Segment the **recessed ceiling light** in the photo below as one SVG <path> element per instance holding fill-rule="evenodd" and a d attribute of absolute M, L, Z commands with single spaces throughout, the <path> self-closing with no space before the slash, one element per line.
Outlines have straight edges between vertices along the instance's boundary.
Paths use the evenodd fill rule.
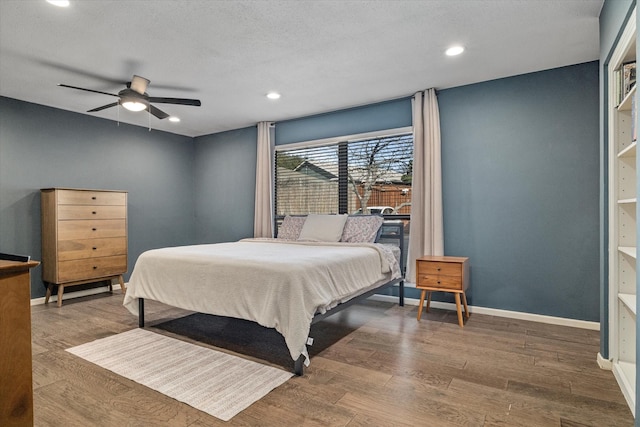
<path fill-rule="evenodd" d="M 464 47 L 460 46 L 452 46 L 445 51 L 445 54 L 448 56 L 455 56 L 460 54 L 464 51 Z"/>
<path fill-rule="evenodd" d="M 274 100 L 278 99 L 282 96 L 279 93 L 275 92 L 270 92 L 266 95 L 267 97 L 268 98 Z"/>
<path fill-rule="evenodd" d="M 45 0 L 49 3 L 56 6 L 61 7 L 67 7 L 70 5 L 70 1 L 68 0 Z"/>
<path fill-rule="evenodd" d="M 172 117 L 169 117 L 169 121 L 174 122 L 180 122 L 180 118 L 174 116 L 170 116 Z"/>

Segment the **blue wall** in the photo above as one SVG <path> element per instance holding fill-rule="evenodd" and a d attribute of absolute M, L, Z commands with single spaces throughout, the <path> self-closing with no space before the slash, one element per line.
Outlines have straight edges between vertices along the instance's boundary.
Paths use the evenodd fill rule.
<path fill-rule="evenodd" d="M 598 62 L 594 62 L 439 91 L 438 97 L 441 119 L 445 254 L 470 257 L 472 286 L 468 297 L 478 306 L 595 321 L 599 319 L 599 292 L 598 131 Z"/>
<path fill-rule="evenodd" d="M 190 243 L 194 238 L 193 180 L 194 146 L 191 138 L 146 129 L 106 120 L 0 97 L 0 252 L 29 254 L 34 259 L 41 260 L 40 225 L 40 188 L 59 187 L 107 189 L 128 191 L 129 273 L 141 252 L 151 248 Z M 44 296 L 44 289 L 40 276 L 42 267 L 37 267 L 32 274 L 32 298 Z"/>
<path fill-rule="evenodd" d="M 291 143 L 336 137 L 404 127 L 412 125 L 412 114 L 410 98 L 403 98 L 394 100 L 333 112 L 290 120 L 277 123 L 275 145 L 282 145 Z"/>
<path fill-rule="evenodd" d="M 255 197 L 255 172 L 257 157 L 256 147 L 257 135 L 257 126 L 195 138 L 196 158 L 194 170 L 195 178 L 195 204 L 197 237 L 196 243 L 214 243 L 237 240 L 253 236 Z"/>

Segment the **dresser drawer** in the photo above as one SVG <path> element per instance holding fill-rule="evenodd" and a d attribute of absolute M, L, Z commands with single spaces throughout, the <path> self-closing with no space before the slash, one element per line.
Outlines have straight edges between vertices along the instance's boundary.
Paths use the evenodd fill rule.
<path fill-rule="evenodd" d="M 86 219 L 122 219 L 126 218 L 126 206 L 122 205 L 102 205 L 98 206 L 82 205 L 58 205 L 58 219 L 61 220 Z"/>
<path fill-rule="evenodd" d="M 456 263 L 444 262 L 418 262 L 418 274 L 439 275 L 454 276 L 461 277 L 462 271 L 461 264 Z"/>
<path fill-rule="evenodd" d="M 83 190 L 57 190 L 57 200 L 58 204 L 85 205 L 126 205 L 126 193 L 120 192 L 97 191 Z"/>
<path fill-rule="evenodd" d="M 79 240 L 63 240 L 58 242 L 58 261 L 64 261 L 88 258 L 104 257 L 118 255 L 127 255 L 127 242 L 126 237 L 115 237 L 113 238 L 81 239 Z"/>
<path fill-rule="evenodd" d="M 457 290 L 462 290 L 462 284 L 461 277 L 451 276 L 446 276 L 418 274 L 416 286 L 417 288 L 424 287 L 439 288 Z"/>
<path fill-rule="evenodd" d="M 112 220 L 71 220 L 58 222 L 58 240 L 66 240 L 89 239 L 111 237 L 119 237 L 126 236 L 126 219 L 116 219 Z"/>
<path fill-rule="evenodd" d="M 74 281 L 105 277 L 123 274 L 127 271 L 127 255 L 118 255 L 118 256 L 95 258 L 84 259 L 68 261 L 63 261 L 58 263 L 58 283 L 70 282 Z"/>

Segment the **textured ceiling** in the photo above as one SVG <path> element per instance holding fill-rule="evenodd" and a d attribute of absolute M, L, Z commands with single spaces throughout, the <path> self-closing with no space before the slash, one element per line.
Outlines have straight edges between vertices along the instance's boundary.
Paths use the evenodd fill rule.
<path fill-rule="evenodd" d="M 537 0 L 311 1 L 88 1 L 72 0 L 69 8 L 57 8 L 42 0 L 0 0 L 0 95 L 80 113 L 116 100 L 110 96 L 57 87 L 58 82 L 116 94 L 135 73 L 152 81 L 147 90 L 150 96 L 196 98 L 202 100 L 202 107 L 156 104 L 163 110 L 182 119 L 178 124 L 113 107 L 91 115 L 190 136 L 196 136 L 249 126 L 264 120 L 277 121 L 407 96 L 430 87 L 440 89 L 595 60 L 599 53 L 598 17 L 604 0 Z M 452 44 L 463 44 L 467 51 L 459 57 L 446 57 L 442 52 Z M 273 89 L 283 96 L 275 103 L 264 96 Z"/>

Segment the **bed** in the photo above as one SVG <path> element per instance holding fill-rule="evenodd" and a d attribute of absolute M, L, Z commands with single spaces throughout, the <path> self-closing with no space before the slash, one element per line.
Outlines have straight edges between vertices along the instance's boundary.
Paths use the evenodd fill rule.
<path fill-rule="evenodd" d="M 131 313 L 139 316 L 139 326 L 144 328 L 144 300 L 150 299 L 191 311 L 250 320 L 268 328 L 275 328 L 284 338 L 297 375 L 303 375 L 303 365 L 309 366 L 309 358 L 306 346 L 311 325 L 387 287 L 399 285 L 399 304 L 404 305 L 404 285 L 401 267 L 403 260 L 403 231 L 401 222 L 383 223 L 382 217 L 364 216 L 339 218 L 337 214 L 304 217 L 286 217 L 276 239 L 244 239 L 236 242 L 164 248 L 144 252 L 137 260 L 126 290 L 124 305 Z M 328 222 L 342 222 L 342 228 L 338 225 L 326 226 Z M 380 243 L 394 241 L 393 245 Z"/>

